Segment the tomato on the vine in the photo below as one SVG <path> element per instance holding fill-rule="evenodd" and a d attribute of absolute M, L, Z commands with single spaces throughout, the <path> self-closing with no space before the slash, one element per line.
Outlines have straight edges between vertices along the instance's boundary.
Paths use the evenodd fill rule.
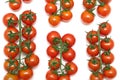
<path fill-rule="evenodd" d="M 48 20 L 49 22 L 52 26 L 56 26 L 60 23 L 61 19 L 59 15 L 50 15 Z"/>
<path fill-rule="evenodd" d="M 38 65 L 39 63 L 39 57 L 36 55 L 32 53 L 32 55 L 28 56 L 26 56 L 25 61 L 25 63 L 28 65 L 26 66 L 33 67 L 34 67 Z"/>
<path fill-rule="evenodd" d="M 114 78 L 116 76 L 117 72 L 115 68 L 111 66 L 107 67 L 106 66 L 103 70 L 103 75 L 107 78 Z"/>
<path fill-rule="evenodd" d="M 56 31 L 53 31 L 49 32 L 47 36 L 47 40 L 50 44 L 54 44 L 54 39 L 56 38 L 60 39 L 61 38 L 60 34 Z"/>
<path fill-rule="evenodd" d="M 97 8 L 97 12 L 100 17 L 105 17 L 109 15 L 111 11 L 111 6 L 110 8 L 109 4 L 105 4 L 103 5 L 99 5 Z"/>
<path fill-rule="evenodd" d="M 78 68 L 76 64 L 72 62 L 68 62 L 67 64 L 66 62 L 65 69 L 66 70 L 68 75 L 72 75 L 76 73 L 78 70 Z"/>
<path fill-rule="evenodd" d="M 106 38 L 102 40 L 101 40 L 100 44 L 102 49 L 107 50 L 111 50 L 114 46 L 114 41 L 110 38 Z"/>
<path fill-rule="evenodd" d="M 4 76 L 4 80 L 19 80 L 18 75 L 8 73 Z"/>
<path fill-rule="evenodd" d="M 83 0 L 83 5 L 86 9 L 90 9 L 94 8 L 96 4 L 96 0 Z"/>
<path fill-rule="evenodd" d="M 24 80 L 29 79 L 33 76 L 33 72 L 32 69 L 28 68 L 27 69 L 19 70 L 18 74 L 20 79 L 26 79 Z"/>
<path fill-rule="evenodd" d="M 46 73 L 46 80 L 58 80 L 58 75 L 54 73 L 50 70 Z"/>
<path fill-rule="evenodd" d="M 74 5 L 74 1 L 72 0 L 62 0 L 62 7 L 65 9 L 71 9 Z"/>
<path fill-rule="evenodd" d="M 81 15 L 81 20 L 84 22 L 82 23 L 88 24 L 92 23 L 94 19 L 94 15 L 93 12 L 91 12 L 86 10 L 84 11 L 83 11 Z"/>
<path fill-rule="evenodd" d="M 69 48 L 68 51 L 67 51 L 63 53 L 62 52 L 63 59 L 69 62 L 70 62 L 74 59 L 76 55 L 75 56 L 75 51 L 71 48 Z"/>
<path fill-rule="evenodd" d="M 62 75 L 64 76 L 60 76 L 58 80 L 70 80 L 70 76 L 68 75 Z"/>
<path fill-rule="evenodd" d="M 93 31 L 88 32 L 86 38 L 90 43 L 95 44 L 97 41 L 98 43 L 98 38 L 97 31 L 91 30 Z"/>
<path fill-rule="evenodd" d="M 22 35 L 24 38 L 28 40 L 29 39 L 33 39 L 36 35 L 36 29 L 32 26 L 26 26 L 24 27 L 23 27 L 22 31 Z"/>
<path fill-rule="evenodd" d="M 24 40 L 21 45 L 22 45 L 22 50 L 24 53 L 29 54 L 35 51 L 36 47 L 36 44 L 32 41 L 28 40 Z"/>
<path fill-rule="evenodd" d="M 62 41 L 67 43 L 69 47 L 72 47 L 75 43 L 76 39 L 75 39 L 74 35 L 73 35 L 69 33 L 64 35 L 63 34 Z"/>
<path fill-rule="evenodd" d="M 97 73 L 97 75 L 92 73 L 90 76 L 90 80 L 103 80 L 104 77 L 103 74 L 99 73 Z"/>
<path fill-rule="evenodd" d="M 7 43 L 9 44 L 5 45 L 4 50 L 5 55 L 10 58 L 14 58 L 18 55 L 19 51 L 18 45 L 15 43 Z"/>
<path fill-rule="evenodd" d="M 8 0 L 9 4 L 9 6 L 12 10 L 16 10 L 20 9 L 20 8 L 22 4 L 21 0 Z"/>
<path fill-rule="evenodd" d="M 68 11 L 62 11 L 60 15 L 62 20 L 65 21 L 70 20 L 72 17 L 73 16 L 71 11 L 70 10 Z"/>
<path fill-rule="evenodd" d="M 50 59 L 48 64 L 50 69 L 53 70 L 55 70 L 59 68 L 60 66 L 60 59 L 58 58 L 52 58 Z"/>
<path fill-rule="evenodd" d="M 99 25 L 100 34 L 105 36 L 109 34 L 110 33 L 112 29 L 111 25 L 107 22 L 104 22 Z"/>
<path fill-rule="evenodd" d="M 13 27 L 17 26 L 18 20 L 17 16 L 15 14 L 11 13 L 6 13 L 8 14 L 4 15 L 3 20 L 4 25 L 8 27 Z"/>
<path fill-rule="evenodd" d="M 98 71 L 100 68 L 100 60 L 97 58 L 91 58 L 88 63 L 88 68 L 89 66 L 90 70 L 94 71 Z"/>
<path fill-rule="evenodd" d="M 27 10 L 23 12 L 21 16 L 22 20 L 24 24 L 29 25 L 31 26 L 36 20 L 37 16 L 36 18 L 36 13 L 35 13 L 30 10 Z"/>
<path fill-rule="evenodd" d="M 57 10 L 57 6 L 55 4 L 51 3 L 47 3 L 45 7 L 45 9 L 46 13 L 51 14 L 55 13 Z"/>

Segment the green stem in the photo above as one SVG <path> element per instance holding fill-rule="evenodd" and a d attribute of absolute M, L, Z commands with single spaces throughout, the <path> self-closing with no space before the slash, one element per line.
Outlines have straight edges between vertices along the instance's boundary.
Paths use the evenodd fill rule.
<path fill-rule="evenodd" d="M 60 69 L 62 74 L 64 74 L 64 72 L 62 68 L 62 64 L 63 66 L 62 61 L 62 51 L 60 51 Z"/>
<path fill-rule="evenodd" d="M 62 0 L 60 0 L 60 7 L 59 11 L 60 9 L 60 15 L 62 11 Z"/>

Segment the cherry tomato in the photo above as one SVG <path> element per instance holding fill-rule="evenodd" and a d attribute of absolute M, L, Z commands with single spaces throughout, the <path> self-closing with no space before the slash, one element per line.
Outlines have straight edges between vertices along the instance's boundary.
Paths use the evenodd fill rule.
<path fill-rule="evenodd" d="M 12 71 L 16 69 L 18 65 L 18 61 L 14 59 L 13 60 L 11 59 L 7 59 L 6 61 L 5 59 L 4 65 L 4 69 L 8 71 L 8 72 Z"/>
<path fill-rule="evenodd" d="M 114 78 L 116 76 L 117 72 L 115 68 L 111 66 L 109 67 L 105 67 L 103 71 L 104 76 L 107 78 Z"/>
<path fill-rule="evenodd" d="M 23 2 L 28 3 L 32 1 L 33 0 L 23 0 Z"/>
<path fill-rule="evenodd" d="M 5 45 L 4 50 L 5 55 L 10 58 L 14 58 L 18 55 L 19 51 L 19 48 L 17 44 L 15 43 L 7 43 L 9 44 Z"/>
<path fill-rule="evenodd" d="M 4 15 L 3 20 L 4 25 L 8 27 L 13 27 L 17 26 L 18 20 L 17 16 L 15 14 L 11 13 L 6 13 L 8 14 Z"/>
<path fill-rule="evenodd" d="M 47 49 L 47 55 L 52 58 L 55 58 L 59 53 L 59 51 L 55 50 L 51 44 Z"/>
<path fill-rule="evenodd" d="M 29 54 L 35 51 L 36 47 L 35 43 L 32 41 L 28 40 L 24 40 L 22 43 L 22 51 L 27 54 Z"/>
<path fill-rule="evenodd" d="M 26 26 L 24 27 L 23 27 L 22 31 L 22 35 L 24 38 L 28 40 L 29 39 L 33 39 L 36 35 L 36 29 L 32 26 Z"/>
<path fill-rule="evenodd" d="M 84 22 L 82 23 L 88 24 L 92 23 L 94 19 L 94 14 L 93 13 L 86 10 L 84 11 L 83 11 L 81 15 L 81 20 Z"/>
<path fill-rule="evenodd" d="M 110 0 L 99 0 L 102 2 L 106 4 L 107 4 L 112 1 Z"/>
<path fill-rule="evenodd" d="M 73 8 L 74 5 L 74 1 L 72 0 L 62 0 L 62 7 L 66 9 L 70 9 Z"/>
<path fill-rule="evenodd" d="M 91 30 L 93 31 L 88 32 L 86 38 L 88 41 L 89 42 L 93 44 L 96 44 L 94 43 L 98 42 L 98 38 L 97 31 Z"/>
<path fill-rule="evenodd" d="M 98 55 L 99 53 L 99 49 L 97 45 L 91 44 L 87 47 L 87 52 L 89 56 L 94 57 Z"/>
<path fill-rule="evenodd" d="M 96 4 L 96 0 L 83 0 L 83 5 L 86 9 L 90 9 L 94 8 Z"/>
<path fill-rule="evenodd" d="M 102 6 L 100 4 L 97 8 L 97 12 L 100 17 L 105 17 L 109 15 L 111 11 L 111 7 L 107 4 L 106 4 Z"/>
<path fill-rule="evenodd" d="M 60 16 L 56 15 L 51 15 L 48 20 L 49 22 L 52 26 L 56 26 L 60 23 L 61 19 Z"/>
<path fill-rule="evenodd" d="M 114 56 L 111 52 L 107 51 L 105 52 L 103 52 L 101 56 L 102 60 L 103 63 L 107 64 L 111 64 L 114 60 Z"/>
<path fill-rule="evenodd" d="M 53 73 L 51 70 L 49 70 L 46 75 L 46 80 L 58 80 L 58 75 Z"/>
<path fill-rule="evenodd" d="M 51 14 L 55 13 L 57 10 L 57 6 L 55 4 L 51 3 L 47 3 L 45 7 L 45 9 L 46 13 Z"/>
<path fill-rule="evenodd" d="M 9 4 L 9 6 L 12 10 L 16 10 L 20 9 L 20 8 L 22 4 L 21 0 L 8 0 Z"/>
<path fill-rule="evenodd" d="M 39 57 L 37 55 L 34 54 L 30 55 L 30 56 L 25 58 L 25 63 L 28 64 L 26 65 L 30 67 L 34 67 L 38 65 L 39 63 Z"/>
<path fill-rule="evenodd" d="M 76 64 L 72 62 L 67 62 L 69 63 L 66 63 L 65 67 L 68 75 L 72 75 L 76 73 L 78 70 L 78 68 Z"/>
<path fill-rule="evenodd" d="M 106 38 L 102 40 L 101 40 L 100 44 L 102 49 L 107 50 L 111 50 L 114 46 L 114 41 L 110 38 Z"/>
<path fill-rule="evenodd" d="M 62 53 L 63 59 L 69 62 L 70 62 L 74 59 L 76 55 L 75 56 L 75 51 L 71 48 L 69 48 L 67 52 Z"/>
<path fill-rule="evenodd" d="M 63 11 L 61 14 L 61 19 L 64 21 L 70 20 L 72 17 L 73 16 L 71 11 Z"/>
<path fill-rule="evenodd" d="M 75 39 L 74 35 L 73 35 L 69 33 L 64 35 L 63 34 L 62 41 L 67 43 L 69 47 L 72 47 L 75 43 L 76 39 Z"/>
<path fill-rule="evenodd" d="M 89 70 L 96 71 L 100 69 L 100 60 L 97 58 L 91 58 L 88 63 L 88 67 L 91 69 Z"/>
<path fill-rule="evenodd" d="M 35 13 L 30 10 L 27 10 L 23 12 L 22 15 L 22 20 L 24 24 L 28 25 L 32 25 L 36 20 L 36 18 L 37 18 Z"/>
<path fill-rule="evenodd" d="M 99 25 L 100 34 L 106 36 L 106 35 L 110 34 L 110 33 L 112 29 L 111 25 L 107 22 L 104 22 Z"/>
<path fill-rule="evenodd" d="M 54 0 L 46 0 L 47 3 L 54 3 L 56 1 Z"/>
<path fill-rule="evenodd" d="M 13 74 L 8 73 L 4 76 L 4 80 L 19 80 L 18 76 Z"/>
<path fill-rule="evenodd" d="M 98 75 L 91 74 L 90 76 L 90 80 L 103 80 L 104 76 L 103 78 L 103 74 L 99 73 L 98 74 Z"/>
<path fill-rule="evenodd" d="M 68 75 L 62 75 L 64 76 L 60 76 L 58 80 L 70 80 L 70 76 Z"/>
<path fill-rule="evenodd" d="M 28 68 L 29 69 L 21 70 L 18 72 L 19 76 L 19 78 L 23 79 L 27 80 L 25 79 L 29 79 L 33 76 L 33 72 L 32 69 Z"/>
<path fill-rule="evenodd" d="M 60 59 L 58 58 L 52 58 L 50 59 L 48 64 L 51 70 L 55 70 L 59 68 L 60 66 Z"/>
<path fill-rule="evenodd" d="M 48 33 L 47 37 L 47 41 L 51 44 L 55 43 L 54 42 L 55 37 L 56 38 L 60 39 L 58 38 L 61 38 L 60 34 L 56 31 L 52 31 Z"/>

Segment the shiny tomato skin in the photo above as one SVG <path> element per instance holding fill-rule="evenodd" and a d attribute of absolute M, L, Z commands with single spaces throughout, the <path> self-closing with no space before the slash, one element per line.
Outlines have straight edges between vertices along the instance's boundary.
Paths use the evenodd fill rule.
<path fill-rule="evenodd" d="M 46 74 L 46 80 L 58 80 L 58 75 L 53 73 L 50 69 Z"/>
<path fill-rule="evenodd" d="M 70 80 L 70 76 L 68 75 L 63 75 L 65 76 L 60 76 L 58 80 Z"/>
<path fill-rule="evenodd" d="M 4 76 L 4 80 L 19 80 L 18 76 L 13 74 L 8 73 Z"/>
<path fill-rule="evenodd" d="M 114 47 L 114 42 L 110 37 L 108 41 L 104 40 L 106 39 L 101 40 L 100 44 L 102 49 L 107 50 L 105 51 L 110 50 Z M 108 39 L 108 38 L 107 37 L 107 39 Z"/>
<path fill-rule="evenodd" d="M 86 38 L 89 43 L 94 44 L 98 42 L 98 40 L 97 31 L 91 30 L 93 31 L 89 31 L 87 34 Z"/>
<path fill-rule="evenodd" d="M 47 41 L 51 44 L 55 43 L 52 41 L 56 38 L 60 38 L 59 39 L 61 38 L 60 34 L 56 31 L 52 31 L 48 33 L 47 37 Z"/>
<path fill-rule="evenodd" d="M 47 55 L 52 58 L 55 58 L 59 53 L 59 51 L 55 50 L 52 46 L 51 44 L 47 49 Z"/>
<path fill-rule="evenodd" d="M 50 59 L 48 64 L 50 69 L 53 70 L 55 70 L 59 68 L 60 66 L 60 59 L 58 58 L 52 58 Z"/>
<path fill-rule="evenodd" d="M 63 34 L 62 41 L 67 43 L 68 45 L 68 47 L 72 47 L 75 43 L 76 40 L 73 34 L 68 33 L 64 35 Z"/>
<path fill-rule="evenodd" d="M 81 15 L 81 19 L 84 24 L 89 24 L 93 22 L 94 20 L 94 14 L 86 10 L 84 11 L 83 11 Z"/>
<path fill-rule="evenodd" d="M 25 39 L 29 40 L 27 39 L 33 39 L 36 35 L 37 34 L 36 29 L 32 26 L 24 26 L 22 30 L 22 35 Z"/>
<path fill-rule="evenodd" d="M 107 22 L 104 22 L 99 25 L 100 34 L 104 36 L 109 35 L 107 34 L 111 34 L 110 33 L 112 29 L 112 28 L 111 24 Z"/>
<path fill-rule="evenodd" d="M 63 11 L 61 14 L 61 18 L 63 21 L 67 21 L 71 19 L 72 17 L 73 16 L 71 11 Z"/>
<path fill-rule="evenodd" d="M 70 61 L 74 60 L 75 56 L 76 56 L 75 51 L 71 48 L 69 48 L 68 51 L 67 51 L 63 53 L 62 52 L 63 59 L 69 62 L 72 62 Z"/>
<path fill-rule="evenodd" d="M 70 9 L 73 8 L 74 4 L 74 1 L 73 0 L 69 0 L 69 2 L 67 1 L 66 3 L 65 0 L 62 0 L 62 7 L 66 9 Z"/>
<path fill-rule="evenodd" d="M 9 2 L 9 6 L 12 10 L 16 10 L 20 9 L 21 5 L 22 5 L 22 1 L 20 0 L 16 0 L 13 2 Z M 10 1 L 11 0 L 9 0 L 9 1 Z"/>
<path fill-rule="evenodd" d="M 53 15 L 49 16 L 49 20 L 48 18 L 49 23 L 53 26 L 57 26 L 60 22 L 61 20 L 60 16 L 56 15 Z"/>
<path fill-rule="evenodd" d="M 30 26 L 36 21 L 37 17 L 36 18 L 36 13 L 32 12 L 34 11 L 29 10 L 25 10 L 22 14 L 21 18 L 23 23 L 27 25 L 31 25 Z"/>
<path fill-rule="evenodd" d="M 18 55 L 19 51 L 18 45 L 15 43 L 10 43 L 6 44 L 4 48 L 4 52 L 6 56 L 13 59 Z"/>
<path fill-rule="evenodd" d="M 20 79 L 26 79 L 24 80 L 29 79 L 33 76 L 33 72 L 32 69 L 29 68 L 24 70 L 19 70 L 18 74 Z"/>
<path fill-rule="evenodd" d="M 72 62 L 68 62 L 68 64 L 67 62 L 65 66 L 69 67 L 67 66 L 69 66 L 70 70 L 66 70 L 68 75 L 72 75 L 76 73 L 78 70 L 78 68 L 76 64 Z"/>
<path fill-rule="evenodd" d="M 45 7 L 45 9 L 46 13 L 51 14 L 55 13 L 57 10 L 57 6 L 55 4 L 51 3 L 47 3 Z"/>
<path fill-rule="evenodd" d="M 110 14 L 111 10 L 111 6 L 110 8 L 109 4 L 106 4 L 102 6 L 99 5 L 97 8 L 97 12 L 100 17 L 106 17 Z"/>
<path fill-rule="evenodd" d="M 25 63 L 28 65 L 26 66 L 33 67 L 34 67 L 38 65 L 39 63 L 39 57 L 37 55 L 33 54 L 31 55 L 30 56 L 30 57 L 25 58 Z"/>
<path fill-rule="evenodd" d="M 96 4 L 96 0 L 90 0 L 90 2 L 87 0 L 83 0 L 83 5 L 86 9 L 90 9 L 94 8 Z"/>
<path fill-rule="evenodd" d="M 29 54 L 35 51 L 36 47 L 36 44 L 32 41 L 28 40 L 24 40 L 21 45 L 22 45 L 22 50 L 25 54 Z M 28 45 L 29 45 L 29 46 L 28 47 Z M 30 49 L 29 50 L 29 48 L 30 48 Z"/>
<path fill-rule="evenodd" d="M 101 56 L 102 62 L 106 64 L 111 64 L 114 60 L 114 56 L 111 52 L 108 54 L 107 55 L 104 51 Z"/>
<path fill-rule="evenodd" d="M 99 73 L 98 72 L 98 76 L 96 76 L 93 74 L 90 75 L 90 80 L 103 80 L 104 78 L 103 74 Z"/>
<path fill-rule="evenodd" d="M 103 71 L 103 75 L 107 78 L 111 79 L 115 77 L 117 74 L 117 72 L 115 68 L 111 66 L 110 65 L 110 69 L 106 70 L 105 69 L 104 67 Z"/>
<path fill-rule="evenodd" d="M 4 15 L 3 20 L 4 25 L 8 27 L 13 27 L 17 26 L 18 21 L 18 17 L 13 13 L 8 13 Z M 10 22 L 10 23 L 9 24 L 9 22 Z"/>

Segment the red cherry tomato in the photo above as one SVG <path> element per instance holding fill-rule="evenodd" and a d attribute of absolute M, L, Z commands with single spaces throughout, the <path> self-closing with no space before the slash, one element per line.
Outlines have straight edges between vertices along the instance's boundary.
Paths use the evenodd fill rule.
<path fill-rule="evenodd" d="M 20 8 L 22 4 L 21 0 L 8 0 L 9 2 L 9 6 L 12 10 L 16 10 L 20 9 Z"/>
<path fill-rule="evenodd" d="M 74 1 L 72 0 L 66 1 L 68 0 L 62 0 L 62 7 L 66 9 L 70 9 L 73 8 L 74 4 Z"/>
<path fill-rule="evenodd" d="M 72 12 L 70 11 L 63 11 L 61 14 L 61 19 L 64 21 L 70 20 L 72 17 Z"/>
<path fill-rule="evenodd" d="M 107 4 L 112 1 L 110 0 L 99 0 L 106 4 Z"/>
<path fill-rule="evenodd" d="M 63 75 L 65 76 L 60 76 L 58 80 L 70 80 L 70 76 L 68 75 Z"/>
<path fill-rule="evenodd" d="M 18 76 L 13 74 L 8 73 L 4 76 L 4 80 L 19 80 Z"/>
<path fill-rule="evenodd" d="M 53 73 L 51 70 L 49 70 L 46 75 L 46 80 L 58 80 L 58 75 Z"/>
<path fill-rule="evenodd" d="M 56 26 L 60 23 L 61 19 L 60 16 L 56 15 L 51 15 L 48 20 L 49 22 L 52 26 Z"/>
<path fill-rule="evenodd" d="M 48 64 L 51 70 L 55 70 L 59 68 L 60 66 L 60 59 L 58 58 L 52 58 L 50 59 Z"/>
<path fill-rule="evenodd" d="M 103 80 L 104 79 L 103 74 L 99 73 L 98 72 L 98 76 L 97 76 L 93 74 L 90 75 L 90 80 Z"/>
<path fill-rule="evenodd" d="M 83 0 L 83 5 L 86 9 L 90 9 L 94 8 L 96 4 L 96 0 Z"/>

